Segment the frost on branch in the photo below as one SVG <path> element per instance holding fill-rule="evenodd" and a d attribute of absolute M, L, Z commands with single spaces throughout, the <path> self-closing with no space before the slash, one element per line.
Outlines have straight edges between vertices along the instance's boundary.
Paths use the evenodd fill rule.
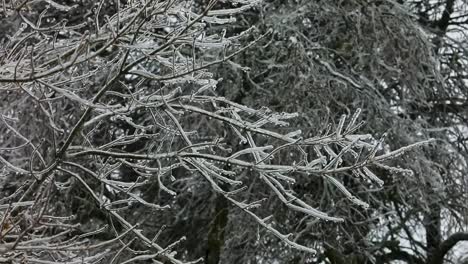
<path fill-rule="evenodd" d="M 111 263 L 124 263 L 151 259 L 173 263 L 186 263 L 185 235 L 163 241 L 164 224 L 170 224 L 172 219 L 164 215 L 181 215 L 194 206 L 189 201 L 181 207 L 186 196 L 202 197 L 202 191 L 216 193 L 273 235 L 293 248 L 314 254 L 314 249 L 297 243 L 277 229 L 268 215 L 261 215 L 258 211 L 271 194 L 289 210 L 321 220 L 340 222 L 344 219 L 315 208 L 293 192 L 291 186 L 301 184 L 301 177 L 318 177 L 329 183 L 353 204 L 365 208 L 369 206 L 340 181 L 340 174 L 350 172 L 360 176 L 364 182 L 380 186 L 384 184 L 368 167 L 398 156 L 412 146 L 381 155 L 377 155 L 381 142 L 368 135 L 359 135 L 359 110 L 350 119 L 343 115 L 334 129 L 313 137 L 306 137 L 296 128 L 282 133 L 290 120 L 299 116 L 295 113 L 276 113 L 267 108 L 253 109 L 216 95 L 216 87 L 220 81 L 209 71 L 212 67 L 226 62 L 264 37 L 252 27 L 240 32 L 229 32 L 225 24 L 235 22 L 235 15 L 256 6 L 260 1 L 233 1 L 232 6 L 211 1 L 207 6 L 198 6 L 189 1 L 132 1 L 129 5 L 118 4 L 107 10 L 99 4 L 88 22 L 76 24 L 44 18 L 50 12 L 75 9 L 52 1 L 48 8 L 37 10 L 27 2 L 16 8 L 22 27 L 17 33 L 4 39 L 1 54 L 0 156 L 2 192 L 8 192 L 7 181 L 12 186 L 8 197 L 0 199 L 1 222 L 0 253 L 5 261 L 49 261 L 56 258 L 62 261 L 96 263 L 102 260 Z M 248 192 L 256 192 L 254 180 L 259 180 L 268 192 L 258 192 L 260 199 L 244 200 L 239 197 Z M 249 39 L 251 44 L 239 46 L 238 39 Z M 253 178 L 245 180 L 244 173 L 249 172 Z M 202 190 L 198 186 L 210 186 Z M 286 154 L 291 158 L 281 159 Z"/>

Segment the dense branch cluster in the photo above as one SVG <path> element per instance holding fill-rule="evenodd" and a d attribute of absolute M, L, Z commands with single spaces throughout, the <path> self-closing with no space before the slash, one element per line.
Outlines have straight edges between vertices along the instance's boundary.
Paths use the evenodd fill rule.
<path fill-rule="evenodd" d="M 412 114 L 404 109 L 424 107 L 416 101 L 401 102 L 404 92 L 424 99 L 438 93 L 424 94 L 423 86 L 440 84 L 443 80 L 429 63 L 437 64 L 429 39 L 412 18 L 398 5 L 363 6 L 361 12 L 372 19 L 365 20 L 352 3 L 335 10 L 311 1 L 295 16 L 278 15 L 284 22 L 277 28 L 286 27 L 297 57 L 278 54 L 272 46 L 284 37 L 270 28 L 272 22 L 268 18 L 260 28 L 249 25 L 249 10 L 263 9 L 260 1 L 184 1 L 180 0 L 100 1 L 85 9 L 76 1 L 12 1 L 4 5 L 1 21 L 10 28 L 1 32 L 0 65 L 0 193 L 0 235 L 0 262 L 53 263 L 202 263 L 215 263 L 224 233 L 253 224 L 259 235 L 247 243 L 263 244 L 271 254 L 279 254 L 269 243 L 281 243 L 282 251 L 297 250 L 309 262 L 325 249 L 329 251 L 334 247 L 303 238 L 322 222 L 347 225 L 374 206 L 388 179 L 393 185 L 413 177 L 420 167 L 403 168 L 394 160 L 434 140 L 428 137 L 405 141 L 397 147 L 385 141 L 387 134 L 366 129 L 362 116 L 379 110 L 372 108 L 361 115 L 363 102 L 354 105 L 352 111 L 333 93 L 345 90 L 352 99 L 364 93 L 370 101 L 389 95 L 390 100 L 382 100 L 386 113 L 401 115 Z M 285 106 L 303 92 L 304 83 L 324 92 L 289 113 L 290 107 L 268 107 L 272 95 Z M 347 112 L 337 119 L 305 108 L 325 98 L 330 93 L 338 112 Z M 253 77 L 256 67 L 237 58 L 254 51 L 266 69 Z M 205 257 L 189 245 L 199 237 L 207 237 L 208 248 Z M 343 12 L 347 14 L 344 20 L 357 23 L 347 34 L 343 23 L 333 18 Z M 310 41 L 313 32 L 327 32 L 342 39 L 330 39 L 323 34 Z M 304 120 L 314 127 L 306 131 L 295 126 Z M 301 20 L 299 29 L 290 30 L 289 23 L 296 18 Z M 290 58 L 299 60 L 285 74 Z M 210 219 L 200 224 L 192 215 Z M 414 59 L 425 55 L 423 63 L 415 64 Z M 374 40 L 385 40 L 384 45 L 376 46 Z M 77 19 L 72 14 L 84 15 L 85 21 Z M 281 96 L 290 86 L 291 96 Z M 227 207 L 231 212 L 229 218 L 224 214 Z M 249 105 L 249 95 L 257 101 Z M 242 82 L 243 88 L 236 87 L 236 82 Z M 294 229 L 295 224 L 308 228 Z M 392 41 L 402 39 L 398 46 Z M 241 90 L 244 97 L 235 94 Z"/>

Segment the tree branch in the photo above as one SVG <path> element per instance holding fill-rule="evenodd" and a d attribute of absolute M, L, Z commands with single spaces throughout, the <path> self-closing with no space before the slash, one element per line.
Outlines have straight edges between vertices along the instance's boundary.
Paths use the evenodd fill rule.
<path fill-rule="evenodd" d="M 381 264 L 386 263 L 390 263 L 390 261 L 398 260 L 413 264 L 424 264 L 423 260 L 413 255 L 412 254 L 402 250 L 393 250 L 389 253 L 388 253 L 381 255 L 377 257 L 377 263 Z"/>
<path fill-rule="evenodd" d="M 432 255 L 431 259 L 430 259 L 426 262 L 429 264 L 442 264 L 443 262 L 444 257 L 458 242 L 463 241 L 468 241 L 468 233 L 466 232 L 459 232 L 453 234 L 446 239 L 446 240 L 442 242 Z"/>

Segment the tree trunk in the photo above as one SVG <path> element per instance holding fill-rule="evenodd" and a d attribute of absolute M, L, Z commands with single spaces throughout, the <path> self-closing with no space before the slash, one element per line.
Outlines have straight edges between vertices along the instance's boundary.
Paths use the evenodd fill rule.
<path fill-rule="evenodd" d="M 440 218 L 441 211 L 441 206 L 435 203 L 431 205 L 430 211 L 425 217 L 424 221 L 424 225 L 426 233 L 427 259 L 427 264 L 442 264 L 443 259 L 436 261 L 435 256 L 441 243 L 441 216 Z"/>
<path fill-rule="evenodd" d="M 224 230 L 226 226 L 228 218 L 228 208 L 226 199 L 219 194 L 216 198 L 216 204 L 214 220 L 208 235 L 208 240 L 205 261 L 206 264 L 218 264 L 220 260 L 221 250 L 224 244 Z"/>

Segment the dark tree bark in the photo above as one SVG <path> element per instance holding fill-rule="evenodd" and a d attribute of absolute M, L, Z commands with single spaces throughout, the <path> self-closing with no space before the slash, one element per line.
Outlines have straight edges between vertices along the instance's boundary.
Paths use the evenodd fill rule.
<path fill-rule="evenodd" d="M 446 255 L 458 242 L 463 241 L 468 241 L 468 233 L 464 232 L 461 232 L 453 234 L 441 243 L 440 244 L 432 253 L 430 257 L 427 261 L 427 264 L 443 264 L 444 260 L 444 258 Z"/>
<path fill-rule="evenodd" d="M 208 243 L 206 253 L 205 264 L 218 264 L 220 260 L 221 250 L 224 244 L 224 232 L 228 219 L 228 208 L 227 202 L 225 198 L 221 196 L 217 196 L 216 199 L 215 215 L 214 220 L 208 235 Z"/>
<path fill-rule="evenodd" d="M 428 260 L 432 259 L 433 256 L 439 246 L 441 242 L 441 216 L 440 218 L 441 211 L 441 207 L 437 204 L 433 204 L 430 209 L 431 209 L 429 213 L 425 216 L 424 222 L 425 221 L 424 225 L 426 233 L 426 244 L 428 255 Z"/>

